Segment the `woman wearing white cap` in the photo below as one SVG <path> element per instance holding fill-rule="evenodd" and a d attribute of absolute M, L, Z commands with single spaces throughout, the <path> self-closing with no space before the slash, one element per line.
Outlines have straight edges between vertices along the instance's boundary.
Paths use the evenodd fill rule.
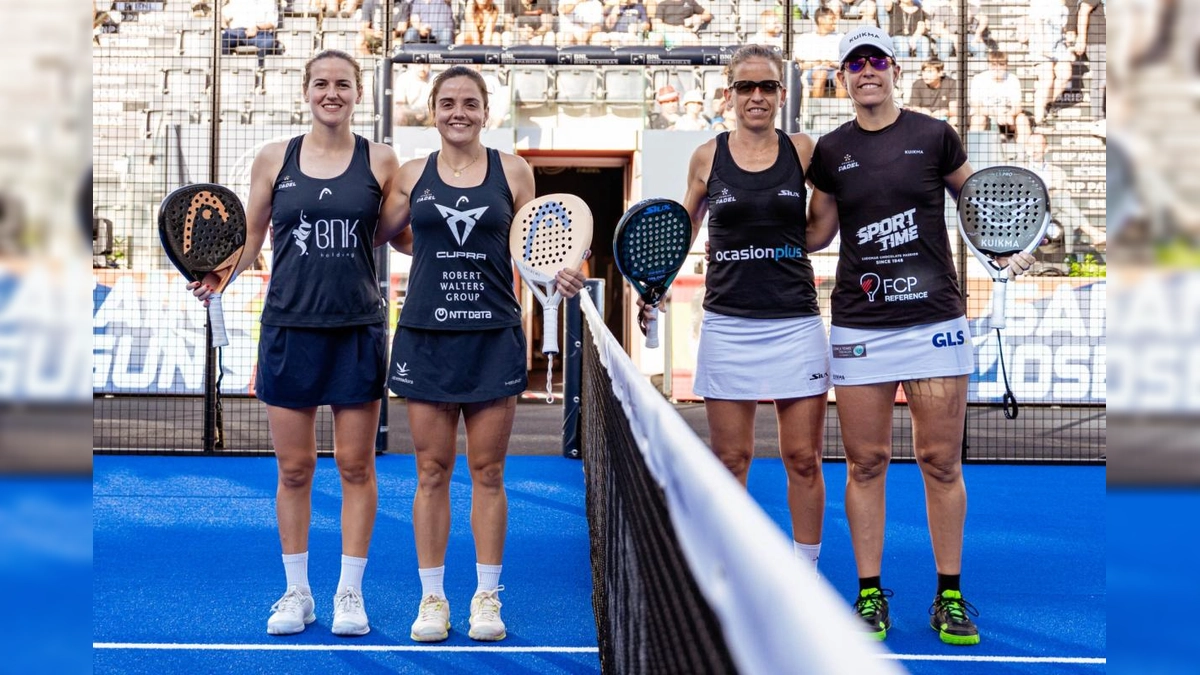
<path fill-rule="evenodd" d="M 897 386 L 903 386 L 911 413 L 915 453 L 924 481 L 928 520 L 938 578 L 931 623 L 944 643 L 960 645 L 978 644 L 980 632 L 969 616 L 978 614 L 962 597 L 960 579 L 966 500 L 961 454 L 969 375 L 974 369 L 973 348 L 944 218 L 946 188 L 956 194 L 973 171 L 956 131 L 943 121 L 900 108 L 893 95 L 900 72 L 890 36 L 876 27 L 863 27 L 846 35 L 840 42 L 838 79 L 854 102 L 856 118 L 819 139 L 808 174 L 814 189 L 810 205 L 808 239 L 811 250 L 825 248 L 840 231 L 840 252 L 832 305 L 830 373 L 836 394 L 848 475 L 845 501 L 860 585 L 855 608 L 876 638 L 884 639 L 891 624 L 886 591 L 880 582 L 885 516 L 885 477 L 892 453 L 892 416 Z M 1024 271 L 1034 260 L 1029 254 L 1017 254 L 1014 267 Z"/>

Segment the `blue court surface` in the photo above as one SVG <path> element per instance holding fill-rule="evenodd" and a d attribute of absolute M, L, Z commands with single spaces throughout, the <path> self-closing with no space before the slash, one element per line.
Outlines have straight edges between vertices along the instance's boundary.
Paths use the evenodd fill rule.
<path fill-rule="evenodd" d="M 461 460 L 452 483 L 453 524 L 446 565 L 453 626 L 448 642 L 421 646 L 407 637 L 420 595 L 410 517 L 416 475 L 410 454 L 379 457 L 380 508 L 363 588 L 373 631 L 363 638 L 341 639 L 329 632 L 340 554 L 338 477 L 332 459 L 319 459 L 310 545 L 310 577 L 317 600 L 317 621 L 299 636 L 273 637 L 264 632 L 270 606 L 285 589 L 274 512 L 275 466 L 273 458 L 241 458 L 96 456 L 94 467 L 93 665 L 95 673 L 470 673 L 598 673 L 581 462 L 554 457 L 513 456 L 508 463 L 509 533 L 502 581 L 507 640 L 491 645 L 466 638 L 467 606 L 475 585 L 474 556 L 469 527 L 469 480 Z M 914 464 L 896 464 L 889 474 L 889 516 L 883 580 L 895 593 L 891 608 L 895 624 L 885 644 L 912 673 L 1102 673 L 1106 669 L 1105 469 L 1101 467 L 967 466 L 969 509 L 963 593 L 981 612 L 982 644 L 969 648 L 943 646 L 927 623 L 935 582 L 919 473 Z M 825 464 L 828 499 L 821 571 L 845 598 L 853 597 L 857 586 L 842 499 L 845 465 Z M 779 460 L 757 459 L 751 471 L 750 491 L 773 519 L 787 529 L 784 476 Z"/>

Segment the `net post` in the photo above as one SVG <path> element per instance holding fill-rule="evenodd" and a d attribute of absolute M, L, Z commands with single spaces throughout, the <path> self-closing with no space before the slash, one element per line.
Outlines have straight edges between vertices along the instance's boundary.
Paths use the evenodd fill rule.
<path fill-rule="evenodd" d="M 580 421 L 583 335 L 580 297 L 576 295 L 566 301 L 564 326 L 565 338 L 561 351 L 563 363 L 563 430 L 562 453 L 564 457 L 571 459 L 582 459 Z M 584 288 L 599 311 L 603 314 L 604 279 L 586 279 Z"/>

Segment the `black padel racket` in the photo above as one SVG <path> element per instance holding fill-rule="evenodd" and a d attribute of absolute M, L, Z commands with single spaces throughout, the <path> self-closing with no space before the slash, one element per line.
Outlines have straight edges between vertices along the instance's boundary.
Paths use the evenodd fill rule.
<path fill-rule="evenodd" d="M 509 234 L 509 250 L 521 277 L 530 288 L 543 307 L 543 353 L 549 355 L 547 382 L 547 402 L 552 402 L 553 355 L 559 352 L 558 339 L 558 310 L 562 297 L 556 288 L 555 276 L 564 268 L 579 269 L 591 244 L 593 224 L 592 213 L 586 203 L 575 194 L 553 193 L 534 199 L 527 203 L 515 214 Z"/>
<path fill-rule="evenodd" d="M 210 298 L 208 313 L 215 347 L 227 346 L 229 342 L 225 327 L 220 294 L 232 279 L 233 273 L 241 257 L 246 240 L 246 216 L 241 202 L 235 193 L 222 185 L 200 183 L 183 186 L 172 192 L 163 200 L 158 213 L 158 228 L 163 247 L 170 261 L 189 280 L 202 281 L 209 272 L 221 278 Z"/>
<path fill-rule="evenodd" d="M 1030 170 L 1012 166 L 994 166 L 975 172 L 965 181 L 958 199 L 958 227 L 966 245 L 985 268 L 994 281 L 993 287 L 990 328 L 1004 328 L 1008 267 L 997 262 L 997 258 L 1010 256 L 1019 252 L 1029 253 L 1042 242 L 1051 221 L 1049 193 L 1042 179 Z"/>
<path fill-rule="evenodd" d="M 628 210 L 617 224 L 613 241 L 615 260 L 619 270 L 650 310 L 646 325 L 646 348 L 659 347 L 657 324 L 657 307 L 686 260 L 692 237 L 691 217 L 682 205 L 672 200 L 659 198 L 641 200 Z"/>

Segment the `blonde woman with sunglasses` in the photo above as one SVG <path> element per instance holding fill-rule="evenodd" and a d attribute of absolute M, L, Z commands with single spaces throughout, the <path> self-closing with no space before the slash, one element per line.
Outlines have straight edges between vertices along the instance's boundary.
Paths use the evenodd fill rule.
<path fill-rule="evenodd" d="M 754 449 L 754 424 L 758 401 L 774 400 L 780 439 L 780 454 L 786 469 L 795 555 L 815 566 L 820 552 L 825 496 L 821 459 L 829 377 L 826 332 L 819 313 L 813 270 L 806 248 L 805 171 L 813 149 L 813 138 L 803 133 L 788 135 L 776 129 L 776 118 L 785 96 L 782 60 L 772 47 L 753 44 L 741 47 L 730 60 L 724 92 L 725 116 L 736 118 L 736 127 L 703 143 L 691 157 L 683 203 L 690 213 L 694 240 L 708 217 L 709 259 L 694 391 L 704 397 L 711 445 L 716 455 L 742 484 L 746 484 Z"/>

